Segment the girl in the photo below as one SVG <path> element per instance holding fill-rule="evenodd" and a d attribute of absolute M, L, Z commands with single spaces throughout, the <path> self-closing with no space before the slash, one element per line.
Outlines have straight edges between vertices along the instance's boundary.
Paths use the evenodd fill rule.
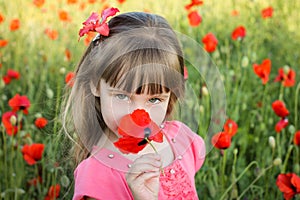
<path fill-rule="evenodd" d="M 193 177 L 203 164 L 205 155 L 205 145 L 201 137 L 194 133 L 185 125 L 178 121 L 167 121 L 177 100 L 183 96 L 184 90 L 184 83 L 183 72 L 184 62 L 181 48 L 174 32 L 165 19 L 157 15 L 139 12 L 131 12 L 115 16 L 108 22 L 109 34 L 97 36 L 88 47 L 77 68 L 72 89 L 65 107 L 64 122 L 65 127 L 72 125 L 76 143 L 74 147 L 74 154 L 78 165 L 74 173 L 75 179 L 75 185 L 74 200 L 85 199 L 111 199 L 122 200 L 133 199 L 137 200 L 168 199 L 198 199 Z M 123 137 L 119 130 L 120 120 L 125 116 L 136 111 L 142 111 L 149 114 L 152 123 L 157 124 L 162 134 L 160 141 L 153 139 L 150 145 L 146 143 L 143 149 L 134 153 L 126 152 L 115 145 Z M 131 142 L 127 148 L 135 148 Z M 153 148 L 158 152 L 155 154 Z"/>

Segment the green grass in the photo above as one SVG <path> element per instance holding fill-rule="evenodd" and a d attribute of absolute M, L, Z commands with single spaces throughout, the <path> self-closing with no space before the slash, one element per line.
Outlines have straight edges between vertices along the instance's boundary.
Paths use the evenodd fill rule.
<path fill-rule="evenodd" d="M 5 47 L 0 47 L 0 77 L 4 76 L 9 68 L 20 72 L 20 80 L 12 80 L 10 84 L 6 85 L 0 81 L 0 116 L 11 109 L 7 103 L 15 94 L 26 95 L 31 103 L 28 116 L 18 112 L 22 125 L 16 136 L 8 136 L 2 123 L 0 127 L 0 172 L 2 176 L 0 183 L 0 194 L 2 199 L 42 199 L 46 196 L 50 185 L 61 184 L 60 199 L 70 199 L 72 195 L 74 165 L 67 152 L 72 143 L 60 133 L 61 123 L 58 117 L 64 90 L 66 72 L 73 71 L 85 48 L 84 39 L 78 40 L 78 30 L 82 27 L 81 23 L 94 11 L 99 11 L 105 3 L 119 8 L 121 12 L 145 10 L 165 16 L 177 32 L 186 36 L 202 46 L 202 37 L 209 32 L 213 32 L 219 42 L 216 51 L 210 54 L 201 51 L 201 56 L 189 45 L 183 46 L 185 55 L 191 59 L 186 63 L 189 73 L 187 84 L 189 90 L 178 116 L 204 138 L 207 144 L 207 152 L 206 161 L 196 177 L 197 188 L 200 199 L 284 199 L 275 183 L 278 174 L 292 172 L 300 176 L 299 149 L 292 141 L 294 132 L 300 129 L 299 119 L 300 101 L 299 96 L 300 84 L 299 80 L 300 68 L 300 31 L 300 2 L 296 0 L 243 1 L 204 1 L 204 5 L 196 8 L 202 16 L 203 22 L 197 27 L 191 27 L 188 22 L 187 11 L 183 8 L 190 1 L 149 0 L 145 2 L 128 0 L 120 6 L 116 1 L 107 1 L 103 3 L 87 4 L 84 10 L 80 10 L 79 3 L 69 5 L 66 0 L 54 1 L 46 1 L 42 8 L 37 8 L 30 0 L 2 1 L 0 3 L 0 13 L 6 18 L 0 25 L 0 39 L 6 39 L 10 43 Z M 232 139 L 231 147 L 221 151 L 212 147 L 210 143 L 211 134 L 220 129 L 223 124 L 211 124 L 211 118 L 217 115 L 214 111 L 215 106 L 223 106 L 227 116 L 237 122 L 239 127 L 238 132 Z M 46 145 L 42 158 L 37 164 L 30 166 L 24 161 L 21 151 L 23 144 L 42 143 Z M 290 113 L 288 117 L 289 125 L 279 134 L 275 132 L 274 128 L 279 119 L 272 110 L 272 102 L 278 99 L 283 100 Z M 274 82 L 278 69 L 287 65 L 296 71 L 296 84 L 289 88 L 282 87 L 280 83 Z M 252 64 L 261 62 L 267 58 L 272 60 L 272 68 L 269 81 L 265 86 L 253 71 Z M 216 89 L 211 81 L 210 66 L 215 66 L 224 87 L 225 97 L 215 93 Z M 243 41 L 232 41 L 231 36 L 233 29 L 240 25 L 246 26 L 247 34 Z M 34 125 L 34 120 L 41 115 L 50 121 L 44 129 L 37 129 Z M 275 9 L 272 18 L 262 19 L 261 10 L 271 5 Z M 62 9 L 68 11 L 72 22 L 60 22 L 57 12 Z M 13 32 L 9 30 L 10 19 L 20 18 L 20 29 Z M 52 40 L 44 33 L 46 28 L 58 30 L 58 40 Z M 27 181 L 40 175 L 43 181 L 36 186 L 30 186 Z M 206 96 L 199 92 L 205 83 L 208 87 L 210 94 Z M 268 141 L 271 135 L 277 140 L 275 148 L 270 147 Z M 64 53 L 66 48 L 71 51 L 71 60 L 67 61 Z M 280 157 L 282 164 L 274 165 L 273 160 Z M 240 12 L 238 16 L 231 16 L 232 9 Z M 210 125 L 215 126 L 209 130 Z"/>

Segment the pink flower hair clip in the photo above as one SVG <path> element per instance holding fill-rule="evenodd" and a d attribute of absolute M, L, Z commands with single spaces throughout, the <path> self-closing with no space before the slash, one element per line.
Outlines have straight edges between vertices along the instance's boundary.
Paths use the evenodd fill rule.
<path fill-rule="evenodd" d="M 113 16 L 118 12 L 119 12 L 119 9 L 111 7 L 112 8 L 108 8 L 102 11 L 101 16 L 101 18 L 98 14 L 98 13 L 93 12 L 89 18 L 84 22 L 83 23 L 83 28 L 79 30 L 79 36 L 81 37 L 91 31 L 93 32 L 97 32 L 102 35 L 104 36 L 108 36 L 109 34 L 109 28 L 107 23 L 106 22 L 108 17 Z"/>

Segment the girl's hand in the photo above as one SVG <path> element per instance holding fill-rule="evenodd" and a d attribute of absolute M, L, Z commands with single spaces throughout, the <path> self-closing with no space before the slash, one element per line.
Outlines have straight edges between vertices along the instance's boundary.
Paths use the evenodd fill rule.
<path fill-rule="evenodd" d="M 158 200 L 159 184 L 160 168 L 162 164 L 160 155 L 152 153 L 151 154 L 147 154 L 143 155 L 135 160 L 132 165 L 132 166 L 126 175 L 126 180 L 135 200 Z"/>

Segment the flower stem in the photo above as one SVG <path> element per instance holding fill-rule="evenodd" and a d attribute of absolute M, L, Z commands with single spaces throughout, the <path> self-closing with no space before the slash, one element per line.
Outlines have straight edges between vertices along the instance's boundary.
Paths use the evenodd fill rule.
<path fill-rule="evenodd" d="M 145 139 L 150 146 L 152 147 L 156 154 L 158 154 L 158 152 L 154 146 L 148 138 L 149 137 L 145 137 Z M 165 175 L 164 170 L 161 166 L 160 169 L 160 170 L 163 175 Z"/>

